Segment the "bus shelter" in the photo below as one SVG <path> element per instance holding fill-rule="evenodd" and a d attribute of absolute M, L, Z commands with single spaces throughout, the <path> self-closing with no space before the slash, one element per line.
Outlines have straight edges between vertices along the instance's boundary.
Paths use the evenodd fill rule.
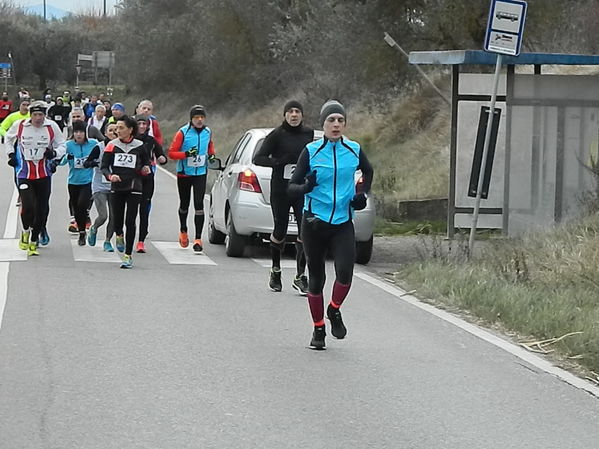
<path fill-rule="evenodd" d="M 549 226 L 575 216 L 585 207 L 585 197 L 596 188 L 594 176 L 588 168 L 597 157 L 599 134 L 599 76 L 569 73 L 563 70 L 553 70 L 561 74 L 543 74 L 543 66 L 599 66 L 599 56 L 565 54 L 523 53 L 516 57 L 504 56 L 505 67 L 500 78 L 496 108 L 502 109 L 487 199 L 482 200 L 479 218 L 479 227 L 501 229 L 505 235 L 518 235 L 533 229 Z M 450 177 L 448 205 L 448 235 L 452 237 L 456 229 L 467 229 L 471 227 L 475 198 L 468 195 L 470 178 L 481 108 L 490 104 L 493 82 L 493 73 L 482 73 L 484 66 L 495 66 L 497 54 L 481 51 L 454 51 L 411 52 L 409 58 L 410 64 L 439 64 L 452 66 Z M 516 72 L 516 65 L 531 67 L 520 69 Z"/>

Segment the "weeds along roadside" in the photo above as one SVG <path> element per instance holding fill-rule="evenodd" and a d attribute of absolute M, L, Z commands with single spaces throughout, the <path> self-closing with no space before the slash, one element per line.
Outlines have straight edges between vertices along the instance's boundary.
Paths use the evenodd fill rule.
<path fill-rule="evenodd" d="M 514 239 L 488 240 L 481 251 L 470 261 L 466 261 L 465 240 L 453 242 L 453 249 L 445 247 L 438 236 L 423 237 L 421 262 L 401 267 L 395 275 L 395 281 L 407 290 L 416 290 L 417 296 L 450 309 L 463 311 L 479 318 L 487 325 L 496 326 L 521 336 L 520 341 L 546 342 L 539 345 L 528 345 L 530 349 L 543 353 L 559 355 L 557 363 L 567 368 L 580 363 L 596 381 L 599 367 L 599 215 L 593 214 L 577 222 L 564 225 L 549 231 Z"/>
<path fill-rule="evenodd" d="M 365 101 L 356 101 L 349 109 L 347 136 L 361 143 L 375 170 L 373 191 L 379 205 L 409 199 L 442 198 L 448 196 L 450 112 L 443 101 L 426 89 L 413 95 L 385 100 L 377 100 L 376 104 Z M 282 106 L 287 99 L 276 98 L 256 107 L 223 105 L 216 107 L 206 105 L 208 115 L 207 124 L 212 128 L 217 156 L 225 161 L 244 131 L 250 128 L 278 126 L 282 121 Z M 177 129 L 189 120 L 188 111 L 195 100 L 164 93 L 152 97 L 156 113 L 167 142 L 171 140 Z M 318 128 L 317 118 L 311 113 L 306 115 L 306 125 Z M 305 102 L 305 93 L 293 96 Z M 136 98 L 124 103 L 128 106 L 140 100 Z M 173 172 L 175 164 L 169 163 L 168 168 Z"/>

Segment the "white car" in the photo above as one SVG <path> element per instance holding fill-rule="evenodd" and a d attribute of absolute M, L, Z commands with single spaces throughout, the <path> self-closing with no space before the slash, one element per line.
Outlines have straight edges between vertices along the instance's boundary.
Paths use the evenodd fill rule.
<path fill-rule="evenodd" d="M 211 244 L 226 244 L 226 254 L 231 257 L 242 257 L 247 244 L 253 239 L 268 240 L 274 226 L 270 204 L 270 183 L 272 171 L 270 167 L 258 166 L 252 163 L 253 155 L 262 144 L 266 136 L 271 132 L 273 128 L 255 128 L 246 131 L 226 160 L 224 164 L 217 158 L 210 168 L 221 171 L 211 189 L 209 204 L 208 236 Z M 363 264 L 368 263 L 372 254 L 375 214 L 373 198 L 369 198 L 365 209 L 356 212 L 354 222 L 356 241 L 356 262 Z M 290 213 L 288 236 L 297 237 L 297 226 L 294 215 Z M 357 189 L 359 190 L 362 179 L 359 170 L 356 174 Z M 322 131 L 315 131 L 315 139 L 322 138 Z"/>

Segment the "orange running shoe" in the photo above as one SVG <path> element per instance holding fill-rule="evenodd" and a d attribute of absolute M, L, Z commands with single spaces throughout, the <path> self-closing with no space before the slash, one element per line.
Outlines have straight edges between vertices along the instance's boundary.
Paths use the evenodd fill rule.
<path fill-rule="evenodd" d="M 179 234 L 179 242 L 181 247 L 183 248 L 187 248 L 189 244 L 189 240 L 187 232 L 181 231 Z"/>
<path fill-rule="evenodd" d="M 203 248 L 201 239 L 196 239 L 194 240 L 193 249 L 194 251 L 200 253 L 198 252 L 202 252 Z"/>
<path fill-rule="evenodd" d="M 145 246 L 144 242 L 140 241 L 137 243 L 136 252 L 139 253 L 146 253 Z"/>

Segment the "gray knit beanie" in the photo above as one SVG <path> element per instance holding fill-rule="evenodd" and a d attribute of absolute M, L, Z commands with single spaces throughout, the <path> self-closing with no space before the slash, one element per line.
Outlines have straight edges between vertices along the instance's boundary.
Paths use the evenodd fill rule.
<path fill-rule="evenodd" d="M 343 115 L 344 118 L 346 118 L 346 112 L 344 107 L 341 103 L 336 100 L 329 100 L 324 103 L 321 109 L 320 114 L 320 125 L 322 126 L 329 115 L 336 113 Z"/>

